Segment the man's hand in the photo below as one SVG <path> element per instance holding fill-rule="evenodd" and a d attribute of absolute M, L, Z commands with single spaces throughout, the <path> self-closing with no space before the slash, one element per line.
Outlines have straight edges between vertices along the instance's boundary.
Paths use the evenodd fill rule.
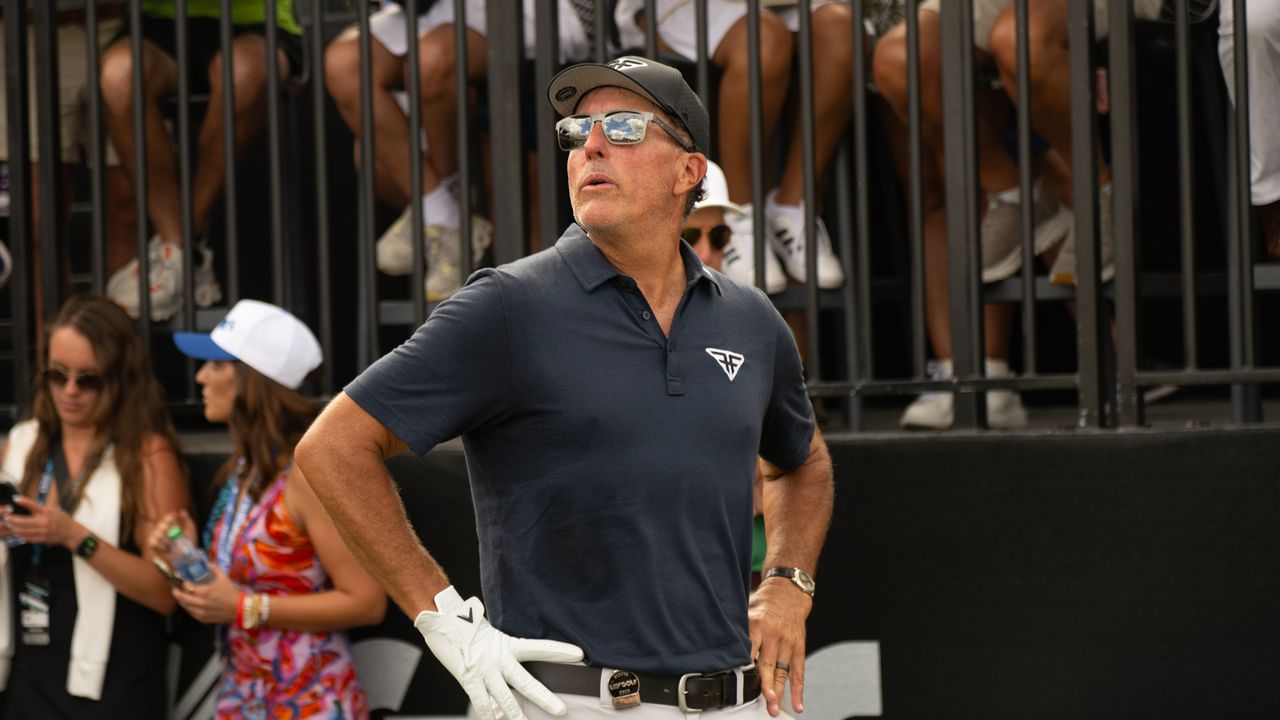
<path fill-rule="evenodd" d="M 760 673 L 762 689 L 770 716 L 777 717 L 781 711 L 782 696 L 789 678 L 791 685 L 792 707 L 796 713 L 803 713 L 803 699 L 806 622 L 813 600 L 786 578 L 774 577 L 765 580 L 751 596 L 749 606 L 749 627 L 753 657 Z"/>
<path fill-rule="evenodd" d="M 495 720 L 492 703 L 496 702 L 508 720 L 526 719 L 510 689 L 514 689 L 554 716 L 564 716 L 567 711 L 565 704 L 535 679 L 519 663 L 523 661 L 577 662 L 583 659 L 582 650 L 570 644 L 547 640 L 513 638 L 492 627 L 485 618 L 483 604 L 473 596 L 464 602 L 452 585 L 435 596 L 436 612 L 424 611 L 419 613 L 414 623 L 423 636 L 430 650 L 459 682 L 468 696 L 480 720 Z"/>

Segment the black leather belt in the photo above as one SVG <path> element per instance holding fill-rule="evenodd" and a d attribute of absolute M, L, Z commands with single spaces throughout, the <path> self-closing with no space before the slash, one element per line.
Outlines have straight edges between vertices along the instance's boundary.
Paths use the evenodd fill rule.
<path fill-rule="evenodd" d="M 682 710 L 714 710 L 738 705 L 738 675 L 734 670 L 710 673 L 690 673 L 679 676 L 655 676 L 637 672 L 619 671 L 614 677 L 626 677 L 622 684 L 631 685 L 630 680 L 636 680 L 639 699 L 629 704 L 652 703 L 678 707 Z M 601 668 L 532 661 L 523 664 L 530 674 L 553 692 L 598 697 L 601 693 Z M 756 668 L 742 670 L 742 703 L 754 700 L 761 692 L 760 678 Z M 615 707 L 622 707 L 618 702 L 615 693 Z"/>

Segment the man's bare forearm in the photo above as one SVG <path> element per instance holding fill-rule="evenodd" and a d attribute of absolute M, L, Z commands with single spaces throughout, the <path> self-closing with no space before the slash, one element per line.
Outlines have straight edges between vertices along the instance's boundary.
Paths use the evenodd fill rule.
<path fill-rule="evenodd" d="M 400 608 L 412 619 L 422 610 L 435 610 L 434 595 L 450 584 L 445 572 L 420 543 L 409 522 L 402 503 L 384 463 L 385 457 L 403 450 L 404 445 L 344 394 L 340 394 L 317 419 L 297 447 L 295 458 L 306 479 L 332 519 L 340 535 L 356 559 L 383 587 Z"/>
<path fill-rule="evenodd" d="M 766 469 L 763 500 L 767 545 L 764 567 L 798 567 L 815 574 L 819 555 L 828 530 L 833 503 L 834 490 L 831 461 L 824 441 L 816 428 L 809 457 L 799 468 L 787 473 L 780 473 L 771 466 Z"/>

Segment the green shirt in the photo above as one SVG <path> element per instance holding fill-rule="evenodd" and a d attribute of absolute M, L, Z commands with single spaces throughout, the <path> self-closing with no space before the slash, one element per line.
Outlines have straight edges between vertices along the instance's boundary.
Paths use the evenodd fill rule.
<path fill-rule="evenodd" d="M 264 24 L 265 20 L 264 4 L 262 0 L 231 0 L 233 23 L 239 25 Z M 277 22 L 280 28 L 294 35 L 301 35 L 302 30 L 295 16 L 293 8 L 293 0 L 276 0 Z M 216 18 L 220 16 L 219 7 L 219 0 L 189 0 L 187 5 L 189 17 Z M 175 18 L 175 3 L 171 0 L 142 0 L 141 7 L 143 13 L 154 17 Z"/>

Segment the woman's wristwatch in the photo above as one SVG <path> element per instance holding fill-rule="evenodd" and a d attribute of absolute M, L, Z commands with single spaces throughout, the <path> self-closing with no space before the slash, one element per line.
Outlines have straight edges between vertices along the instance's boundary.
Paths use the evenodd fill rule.
<path fill-rule="evenodd" d="M 86 560 L 90 559 L 98 550 L 100 543 L 98 538 L 91 532 L 76 546 L 74 551 L 75 555 Z"/>

